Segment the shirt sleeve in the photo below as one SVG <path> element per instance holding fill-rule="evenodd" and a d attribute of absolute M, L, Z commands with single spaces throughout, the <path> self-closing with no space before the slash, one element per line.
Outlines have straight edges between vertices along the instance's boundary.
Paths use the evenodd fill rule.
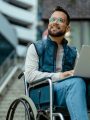
<path fill-rule="evenodd" d="M 25 66 L 25 77 L 26 81 L 30 83 L 30 82 L 35 81 L 42 78 L 47 77 L 51 77 L 53 81 L 59 80 L 60 78 L 60 72 L 58 73 L 54 73 L 42 72 L 38 70 L 39 66 L 39 59 L 34 45 L 32 44 L 31 44 L 28 49 L 26 57 Z"/>

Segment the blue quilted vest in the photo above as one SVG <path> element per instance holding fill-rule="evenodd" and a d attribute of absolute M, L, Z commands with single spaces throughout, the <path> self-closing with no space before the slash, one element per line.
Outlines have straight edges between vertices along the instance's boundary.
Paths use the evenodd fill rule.
<path fill-rule="evenodd" d="M 39 71 L 46 72 L 56 72 L 56 58 L 58 46 L 56 42 L 52 41 L 48 36 L 47 40 L 37 41 L 39 42 L 34 43 L 37 53 L 39 57 Z M 64 53 L 62 61 L 62 72 L 66 71 L 71 70 L 74 68 L 75 60 L 76 60 L 77 52 L 75 47 L 71 47 L 67 45 L 67 40 L 63 39 L 63 40 L 62 44 L 64 49 Z"/>

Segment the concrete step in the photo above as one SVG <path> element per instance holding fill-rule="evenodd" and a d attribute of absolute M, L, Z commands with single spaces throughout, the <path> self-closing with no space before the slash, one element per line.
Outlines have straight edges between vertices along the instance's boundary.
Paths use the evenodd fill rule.
<path fill-rule="evenodd" d="M 22 80 L 18 80 L 17 78 L 19 74 L 21 71 L 19 71 L 21 70 L 17 71 L 11 81 L 12 81 L 6 88 L 6 90 L 5 90 L 3 95 L 1 96 L 0 97 L 0 120 L 5 120 L 6 118 L 7 112 L 12 102 L 16 99 L 23 95 L 24 95 L 24 82 Z M 14 120 L 25 120 L 25 109 L 23 105 L 21 103 L 17 108 L 16 113 L 15 111 L 15 116 Z"/>

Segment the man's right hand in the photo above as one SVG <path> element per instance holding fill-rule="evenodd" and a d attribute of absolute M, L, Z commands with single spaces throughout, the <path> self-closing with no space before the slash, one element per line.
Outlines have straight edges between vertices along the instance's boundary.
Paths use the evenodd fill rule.
<path fill-rule="evenodd" d="M 71 71 L 68 71 L 60 73 L 60 78 L 62 79 L 66 77 L 73 76 L 74 70 L 69 70 Z"/>

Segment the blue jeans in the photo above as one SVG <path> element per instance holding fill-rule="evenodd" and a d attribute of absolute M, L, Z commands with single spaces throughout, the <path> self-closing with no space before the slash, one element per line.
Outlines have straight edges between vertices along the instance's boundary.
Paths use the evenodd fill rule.
<path fill-rule="evenodd" d="M 71 120 L 88 120 L 87 108 L 86 101 L 86 85 L 83 79 L 78 77 L 76 78 L 70 78 L 61 82 L 57 82 L 54 84 L 55 98 L 55 104 L 59 106 L 64 105 L 62 106 L 67 106 L 68 110 L 70 114 Z"/>

